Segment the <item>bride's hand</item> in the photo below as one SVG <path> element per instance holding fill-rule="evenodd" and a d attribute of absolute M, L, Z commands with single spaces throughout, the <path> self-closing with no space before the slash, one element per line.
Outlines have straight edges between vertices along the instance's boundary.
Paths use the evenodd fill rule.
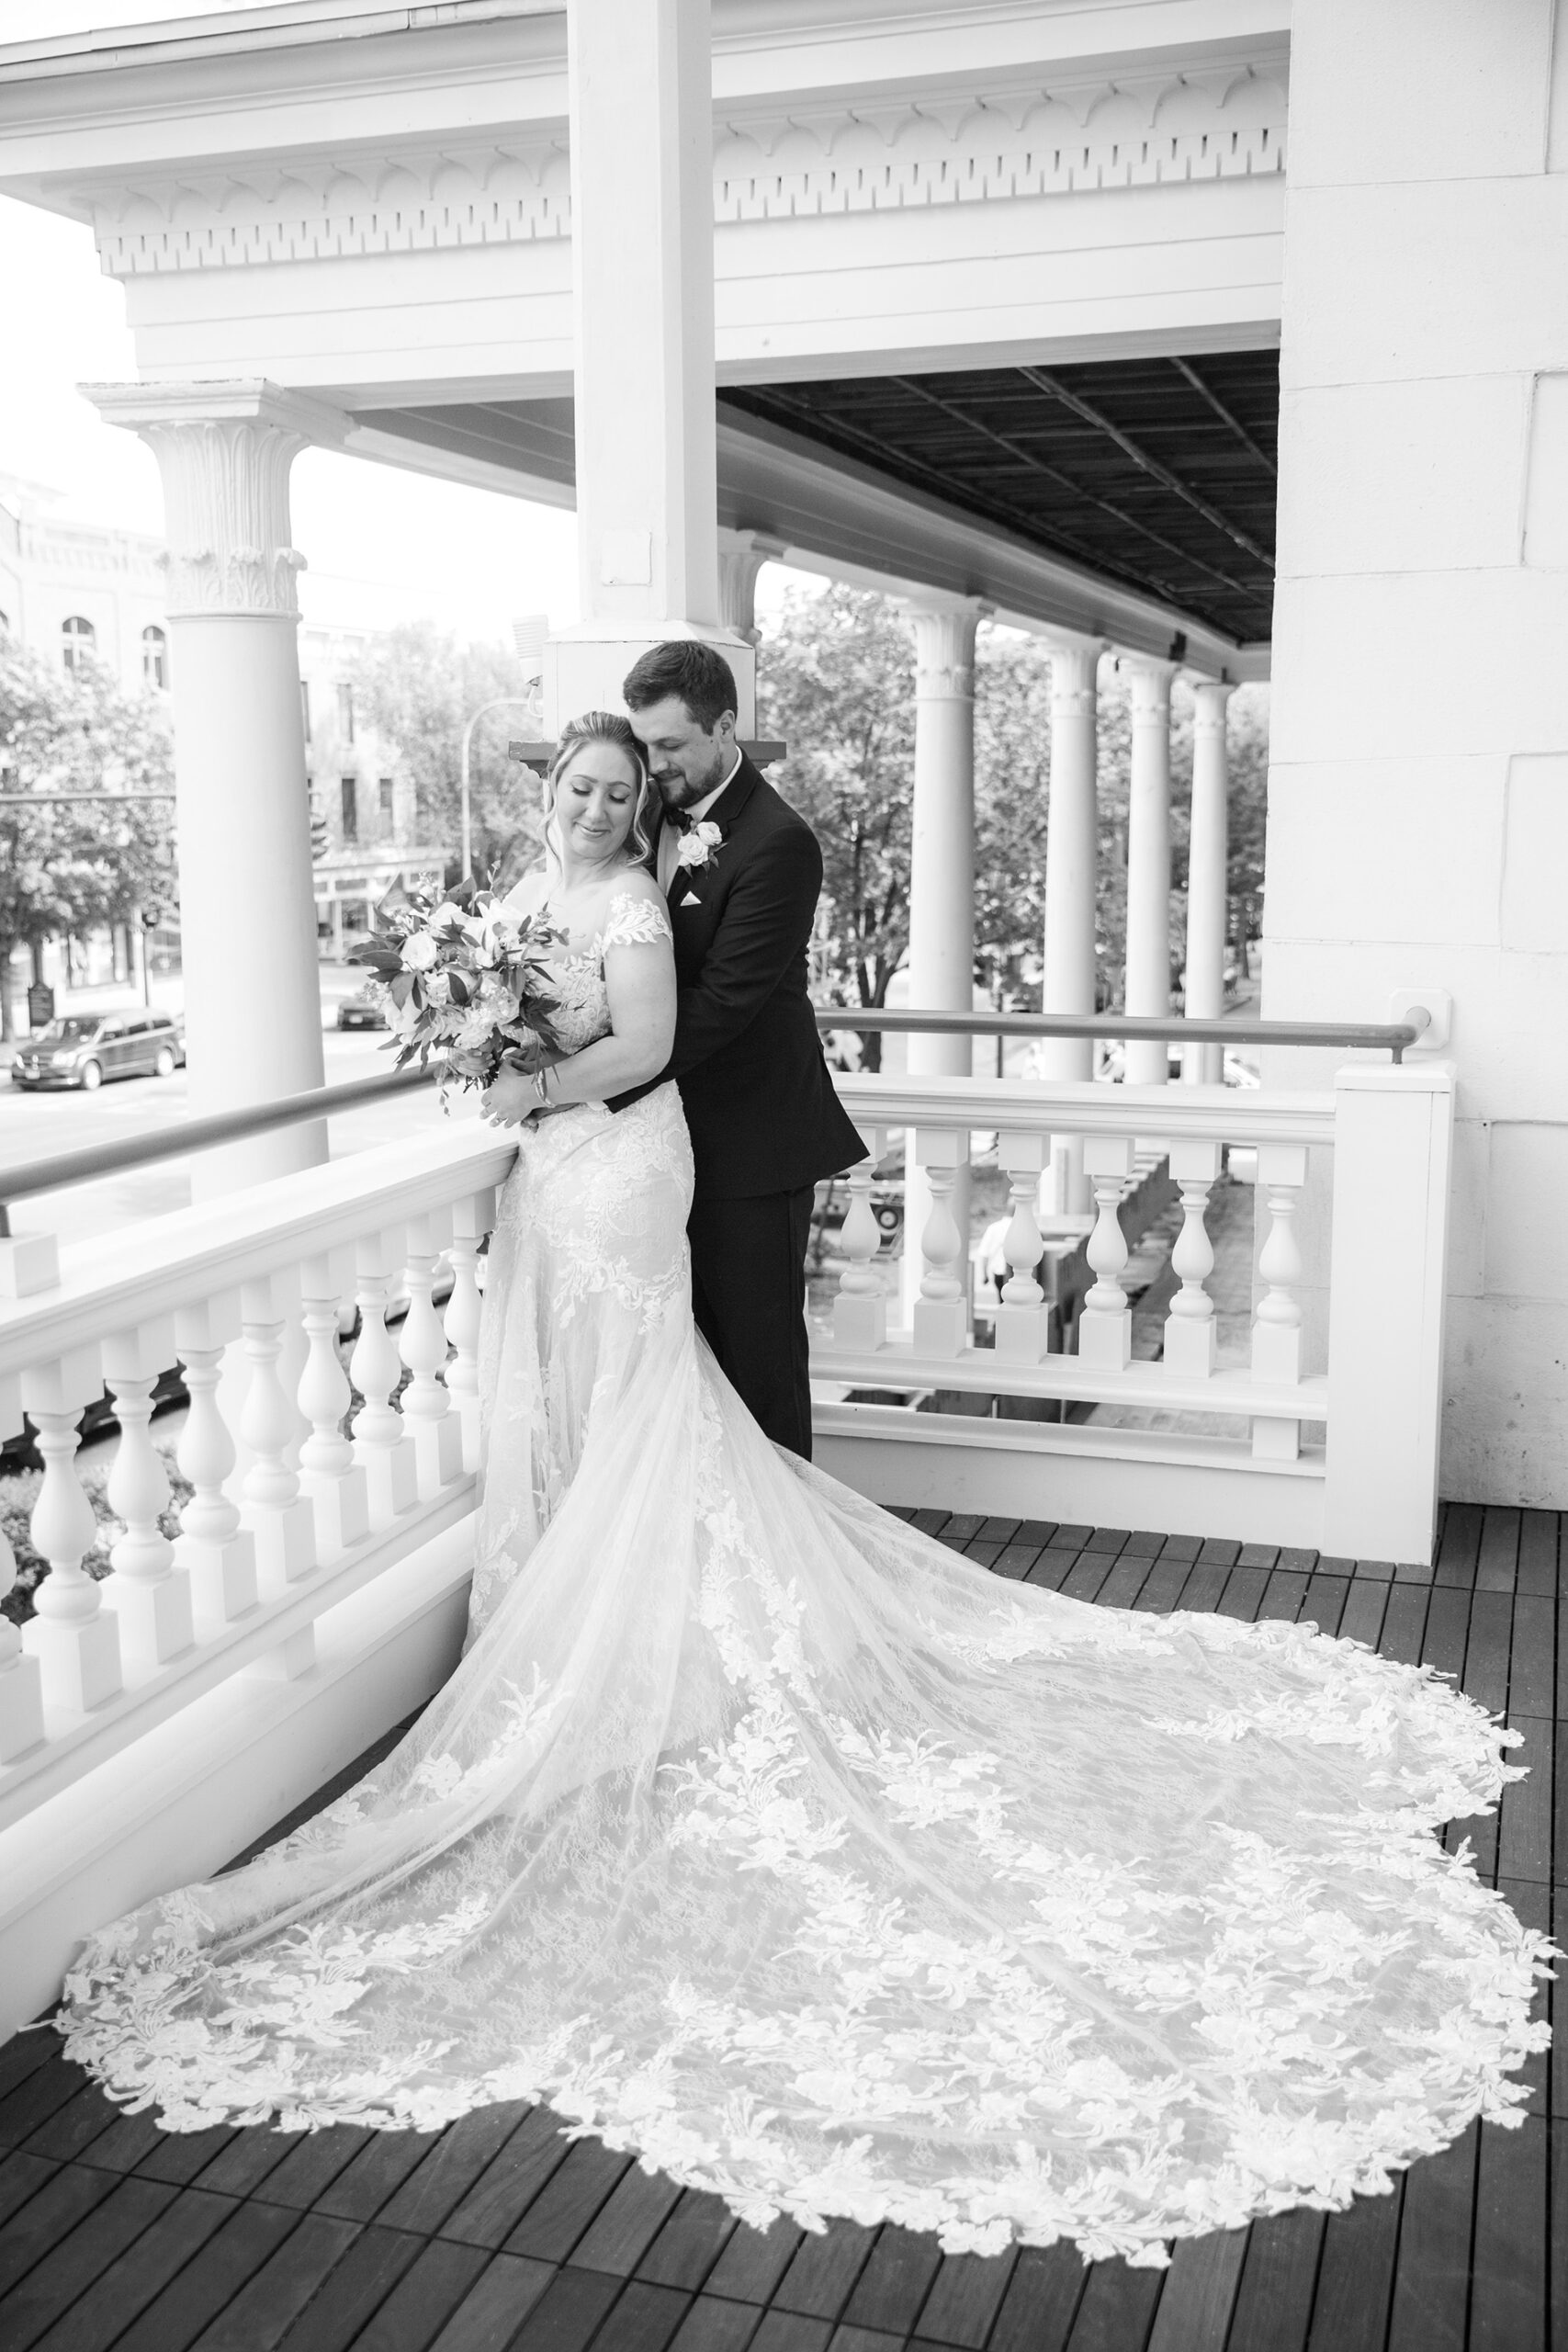
<path fill-rule="evenodd" d="M 512 1125 L 524 1123 L 541 1107 L 533 1076 L 508 1065 L 504 1065 L 480 1096 L 483 1116 L 492 1124 Z"/>

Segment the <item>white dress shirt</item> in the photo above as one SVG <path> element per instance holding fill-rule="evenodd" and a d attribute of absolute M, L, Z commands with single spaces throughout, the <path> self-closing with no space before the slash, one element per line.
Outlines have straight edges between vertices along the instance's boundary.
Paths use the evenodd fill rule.
<path fill-rule="evenodd" d="M 668 894 L 677 869 L 678 847 L 683 832 L 667 823 L 661 831 L 658 847 L 656 877 L 660 889 Z M 738 747 L 733 765 L 718 786 L 683 812 L 692 826 L 702 820 L 734 781 L 741 763 L 742 754 Z"/>

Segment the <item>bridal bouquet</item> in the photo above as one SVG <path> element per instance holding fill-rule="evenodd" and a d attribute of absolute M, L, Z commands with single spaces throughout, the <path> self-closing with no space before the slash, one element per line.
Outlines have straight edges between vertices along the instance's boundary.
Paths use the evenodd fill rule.
<path fill-rule="evenodd" d="M 445 1080 L 467 1086 L 487 1087 L 504 1065 L 532 1069 L 539 1050 L 560 1050 L 551 1019 L 558 1008 L 546 951 L 563 943 L 563 934 L 538 915 L 520 916 L 505 911 L 494 895 L 468 880 L 442 897 L 412 889 L 398 906 L 378 914 L 372 935 L 350 958 L 372 968 L 369 990 L 383 1001 L 390 1014 L 397 1069 L 441 1056 Z"/>

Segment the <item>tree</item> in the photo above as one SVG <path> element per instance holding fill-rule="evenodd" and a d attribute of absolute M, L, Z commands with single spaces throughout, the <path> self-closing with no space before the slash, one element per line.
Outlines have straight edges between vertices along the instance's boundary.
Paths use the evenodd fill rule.
<path fill-rule="evenodd" d="M 813 826 L 824 852 L 824 881 L 814 954 L 815 991 L 829 1003 L 881 1008 L 893 976 L 907 954 L 914 746 L 913 650 L 908 623 L 886 598 L 837 585 L 818 595 L 795 593 L 769 634 L 759 662 L 760 723 L 764 732 L 786 741 L 789 756 L 774 773 L 780 788 Z M 867 1037 L 865 1067 L 880 1068 L 880 1035 Z"/>
<path fill-rule="evenodd" d="M 524 697 L 526 684 L 519 658 L 499 644 L 462 643 L 426 622 L 400 626 L 378 638 L 366 650 L 354 678 L 356 703 L 413 783 L 421 832 L 457 845 L 460 839 L 461 742 L 466 722 L 486 704 L 502 696 Z M 534 732 L 525 709 L 495 710 L 475 728 L 470 755 L 470 795 L 474 866 L 477 874 L 499 876 L 528 862 L 543 836 L 538 786 L 528 772 L 506 757 L 508 740 Z"/>
<path fill-rule="evenodd" d="M 127 694 L 108 671 L 90 662 L 67 673 L 19 645 L 0 643 L 0 776 L 6 795 L 39 794 L 39 808 L 0 807 L 0 1037 L 12 1035 L 11 961 L 16 948 L 63 931 L 79 932 L 133 920 L 143 907 L 165 909 L 175 902 L 172 803 L 58 801 L 46 797 L 58 792 L 151 793 L 173 788 L 172 736 L 164 707 L 155 695 Z"/>

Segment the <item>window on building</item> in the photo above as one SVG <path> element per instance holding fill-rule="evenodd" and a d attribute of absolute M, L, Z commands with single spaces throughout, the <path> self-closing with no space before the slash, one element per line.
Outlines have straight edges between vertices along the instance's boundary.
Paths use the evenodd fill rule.
<path fill-rule="evenodd" d="M 346 843 L 358 842 L 357 779 L 355 775 L 343 775 L 340 780 L 341 802 L 341 838 Z"/>
<path fill-rule="evenodd" d="M 389 831 L 394 826 L 394 786 L 392 778 L 381 777 L 378 784 L 379 817 L 383 829 Z"/>
<path fill-rule="evenodd" d="M 354 719 L 354 697 L 352 685 L 340 683 L 336 689 L 337 703 L 338 730 L 344 742 L 351 743 L 355 741 Z"/>
<path fill-rule="evenodd" d="M 308 745 L 311 740 L 311 728 L 310 685 L 308 681 L 300 679 L 300 702 L 303 741 Z"/>
<path fill-rule="evenodd" d="M 64 665 L 69 672 L 75 672 L 85 662 L 92 657 L 96 643 L 96 628 L 91 621 L 81 616 L 71 616 L 62 623 L 62 655 Z"/>
<path fill-rule="evenodd" d="M 148 686 L 161 690 L 166 689 L 168 683 L 167 640 L 164 629 L 156 626 L 148 626 L 141 633 L 143 681 Z"/>

